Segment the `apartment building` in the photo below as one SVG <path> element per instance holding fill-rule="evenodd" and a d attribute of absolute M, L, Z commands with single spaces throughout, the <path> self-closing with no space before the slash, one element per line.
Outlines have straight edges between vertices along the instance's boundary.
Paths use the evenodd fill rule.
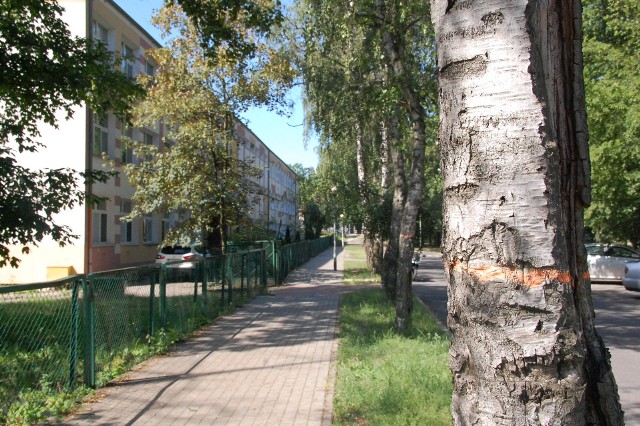
<path fill-rule="evenodd" d="M 289 228 L 292 238 L 296 231 L 298 182 L 297 175 L 248 128 L 239 121 L 236 126 L 236 136 L 238 143 L 238 159 L 248 162 L 261 169 L 263 173 L 259 183 L 264 193 L 250 211 L 249 216 L 255 224 L 272 231 L 277 238 L 285 237 L 287 227 Z"/>
<path fill-rule="evenodd" d="M 78 238 L 71 244 L 61 247 L 52 239 L 45 239 L 28 254 L 20 256 L 22 260 L 19 268 L 0 268 L 0 283 L 14 283 L 35 282 L 58 278 L 76 273 L 87 273 L 152 263 L 167 230 L 176 224 L 176 215 L 152 215 L 129 222 L 121 222 L 120 218 L 131 211 L 134 190 L 124 173 L 104 183 L 97 183 L 88 188 L 93 194 L 105 197 L 105 201 L 93 206 L 79 206 L 57 216 L 56 223 L 68 226 Z M 123 164 L 137 161 L 132 152 L 122 144 L 123 135 L 162 148 L 165 129 L 162 123 L 143 128 L 127 128 L 111 114 L 99 116 L 86 107 L 79 107 L 69 121 L 58 116 L 59 128 L 41 126 L 42 141 L 46 144 L 38 153 L 21 155 L 20 162 L 30 168 L 71 168 L 75 170 L 110 170 L 113 165 L 120 171 Z M 73 35 L 103 41 L 109 49 L 121 55 L 121 71 L 132 78 L 141 73 L 155 75 L 156 65 L 145 57 L 145 51 L 160 47 L 159 43 L 112 0 L 58 0 L 65 9 L 63 17 Z M 276 156 L 245 126 L 238 121 L 236 131 L 238 138 L 237 152 L 241 159 L 252 157 L 265 172 L 260 182 L 266 193 L 252 211 L 252 218 L 258 223 L 284 235 L 287 226 L 295 228 L 295 197 L 297 190 L 294 173 Z"/>

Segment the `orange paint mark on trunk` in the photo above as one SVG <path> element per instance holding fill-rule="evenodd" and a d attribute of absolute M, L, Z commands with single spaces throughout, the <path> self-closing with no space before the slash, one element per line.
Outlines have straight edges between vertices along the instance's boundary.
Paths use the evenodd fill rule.
<path fill-rule="evenodd" d="M 484 283 L 494 281 L 506 281 L 517 282 L 524 286 L 535 288 L 551 281 L 556 281 L 568 285 L 573 285 L 573 281 L 570 273 L 565 271 L 561 271 L 554 268 L 529 268 L 523 269 L 511 267 L 493 265 L 471 266 L 466 266 L 458 260 L 456 260 L 448 264 L 450 271 L 462 272 L 470 275 L 475 282 Z"/>

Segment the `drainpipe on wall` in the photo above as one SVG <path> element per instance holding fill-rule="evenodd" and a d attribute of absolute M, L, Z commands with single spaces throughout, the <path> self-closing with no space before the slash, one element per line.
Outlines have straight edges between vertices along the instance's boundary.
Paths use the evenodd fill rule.
<path fill-rule="evenodd" d="M 267 229 L 270 229 L 271 225 L 270 220 L 271 194 L 271 182 L 270 163 L 271 165 L 270 156 L 270 150 L 266 148 L 267 156 Z"/>
<path fill-rule="evenodd" d="M 91 236 L 92 224 L 91 204 L 85 201 L 85 218 L 84 253 L 84 273 L 87 274 L 91 271 L 91 244 L 92 240 Z M 89 172 L 92 168 L 91 143 L 93 139 L 93 118 L 92 113 L 89 107 L 85 104 L 85 170 Z M 93 7 L 93 0 L 87 0 L 86 5 L 86 35 L 88 39 L 93 40 L 93 33 L 91 29 L 92 25 Z M 85 192 L 88 197 L 92 194 L 92 186 L 88 181 L 85 185 Z"/>

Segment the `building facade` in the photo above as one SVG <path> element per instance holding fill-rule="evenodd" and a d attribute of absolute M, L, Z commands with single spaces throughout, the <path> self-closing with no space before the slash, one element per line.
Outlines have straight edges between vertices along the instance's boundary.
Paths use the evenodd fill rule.
<path fill-rule="evenodd" d="M 262 176 L 259 183 L 264 194 L 258 197 L 258 201 L 248 215 L 255 224 L 272 231 L 277 238 L 284 238 L 287 228 L 289 228 L 292 238 L 296 230 L 297 208 L 298 178 L 291 168 L 274 153 L 246 126 L 238 122 L 236 126 L 236 136 L 238 144 L 238 159 L 250 163 L 262 170 Z"/>
<path fill-rule="evenodd" d="M 45 281 L 76 273 L 88 273 L 152 263 L 167 230 L 176 224 L 177 215 L 151 215 L 128 222 L 121 222 L 120 218 L 131 212 L 134 189 L 121 169 L 123 164 L 137 161 L 131 150 L 122 143 L 123 136 L 163 148 L 165 129 L 161 121 L 152 127 L 128 128 L 111 114 L 99 116 L 86 107 L 77 108 L 72 118 L 58 117 L 59 128 L 41 126 L 42 140 L 45 146 L 37 153 L 24 155 L 19 158 L 20 163 L 31 168 L 71 168 L 78 171 L 89 170 L 110 170 L 114 167 L 120 174 L 107 182 L 90 185 L 87 190 L 106 199 L 93 206 L 84 205 L 61 213 L 55 218 L 56 224 L 67 225 L 78 238 L 71 244 L 61 247 L 48 237 L 35 247 L 30 247 L 32 253 L 19 256 L 22 261 L 19 268 L 0 268 L 0 283 L 6 284 Z M 121 57 L 121 71 L 133 78 L 142 73 L 153 76 L 157 70 L 155 64 L 144 56 L 147 50 L 161 47 L 159 43 L 112 0 L 59 0 L 64 9 L 63 18 L 74 36 L 89 37 L 103 41 L 107 47 Z M 251 157 L 265 172 L 260 182 L 266 194 L 251 212 L 251 218 L 275 231 L 284 230 L 295 223 L 295 174 L 278 158 L 246 126 L 238 122 L 236 132 L 238 136 L 238 155 L 243 159 Z M 11 247 L 16 252 L 22 247 Z"/>

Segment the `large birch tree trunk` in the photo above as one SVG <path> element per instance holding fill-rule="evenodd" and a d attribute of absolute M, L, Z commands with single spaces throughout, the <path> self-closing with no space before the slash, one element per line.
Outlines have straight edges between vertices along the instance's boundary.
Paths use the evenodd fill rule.
<path fill-rule="evenodd" d="M 454 379 L 452 411 L 455 424 L 495 425 L 554 424 L 623 424 L 623 419 L 608 353 L 594 327 L 594 317 L 583 237 L 583 209 L 589 204 L 589 164 L 582 73 L 580 0 L 494 0 L 490 1 L 432 0 L 432 13 L 437 36 L 441 110 L 440 137 L 445 190 L 443 247 L 449 284 L 449 327 L 454 335 L 449 357 Z"/>

